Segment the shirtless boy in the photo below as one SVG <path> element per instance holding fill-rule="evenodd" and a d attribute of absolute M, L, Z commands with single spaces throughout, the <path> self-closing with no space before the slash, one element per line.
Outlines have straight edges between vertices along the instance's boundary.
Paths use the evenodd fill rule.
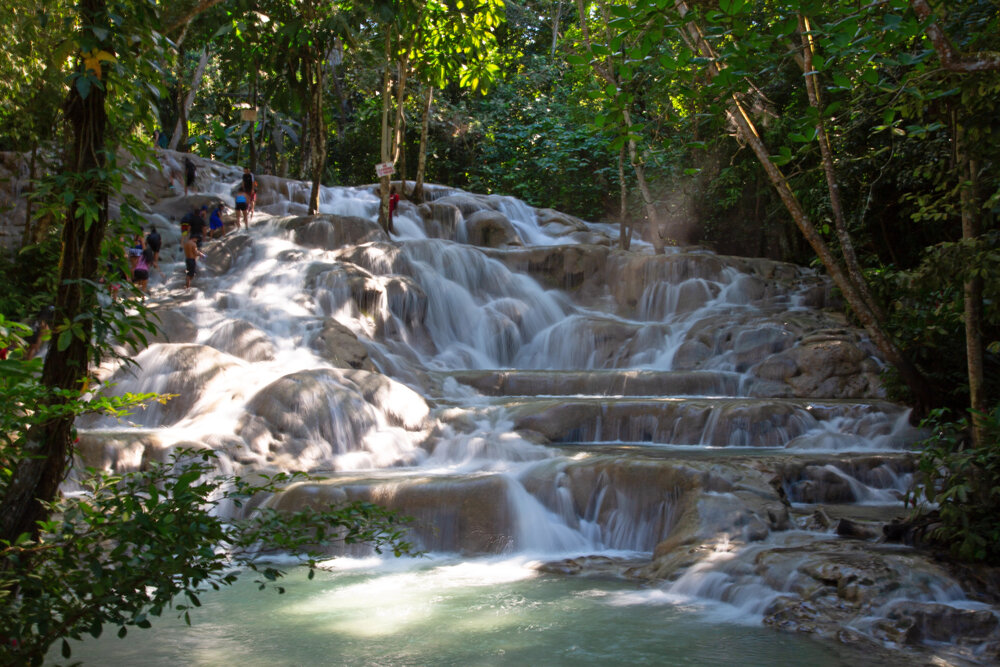
<path fill-rule="evenodd" d="M 189 236 L 184 243 L 185 262 L 186 272 L 186 280 L 185 289 L 190 288 L 192 280 L 197 271 L 197 258 L 207 256 L 198 249 L 198 242 L 201 236 Z"/>

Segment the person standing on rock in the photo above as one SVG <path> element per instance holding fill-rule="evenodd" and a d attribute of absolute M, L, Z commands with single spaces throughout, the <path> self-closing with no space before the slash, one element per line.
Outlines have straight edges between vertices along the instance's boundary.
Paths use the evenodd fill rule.
<path fill-rule="evenodd" d="M 189 227 L 188 234 L 189 238 L 196 238 L 200 248 L 205 228 L 208 223 L 207 217 L 208 213 L 207 206 L 202 206 L 191 218 L 189 222 Z"/>
<path fill-rule="evenodd" d="M 393 217 L 399 202 L 400 196 L 393 185 L 390 190 L 389 203 L 388 224 L 389 232 L 393 231 Z"/>
<path fill-rule="evenodd" d="M 248 231 L 249 228 L 248 215 L 249 199 L 245 191 L 242 187 L 235 197 L 235 209 L 237 212 L 237 222 L 236 227 L 239 228 L 240 219 L 242 219 Z"/>
<path fill-rule="evenodd" d="M 160 235 L 157 231 L 155 225 L 150 225 L 149 232 L 146 238 L 146 247 L 151 250 L 153 254 L 152 261 L 152 268 L 159 269 L 158 265 L 159 255 L 162 245 L 162 239 Z"/>
<path fill-rule="evenodd" d="M 143 249 L 133 270 L 132 281 L 140 291 L 144 294 L 148 291 L 148 284 L 150 268 L 152 265 L 154 253 L 149 247 Z"/>
<path fill-rule="evenodd" d="M 194 187 L 196 175 L 196 167 L 189 157 L 185 156 L 183 161 L 185 173 L 185 196 L 189 194 L 189 189 Z"/>
<path fill-rule="evenodd" d="M 189 235 L 184 244 L 186 278 L 185 289 L 190 288 L 192 280 L 195 276 L 197 272 L 197 259 L 200 257 L 204 258 L 205 254 L 200 251 L 198 247 L 201 237 L 199 236 Z"/>
<path fill-rule="evenodd" d="M 254 174 L 251 172 L 249 167 L 244 167 L 242 178 L 242 190 L 247 194 L 248 202 L 248 217 L 252 218 L 255 208 L 257 182 Z"/>
<path fill-rule="evenodd" d="M 144 240 L 141 233 L 133 235 L 133 245 L 129 247 L 127 252 L 129 263 L 129 270 L 134 272 L 138 261 L 145 247 Z"/>

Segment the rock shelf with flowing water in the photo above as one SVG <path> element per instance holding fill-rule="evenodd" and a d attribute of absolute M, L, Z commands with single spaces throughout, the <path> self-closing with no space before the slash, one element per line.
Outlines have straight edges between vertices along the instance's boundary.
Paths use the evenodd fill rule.
<path fill-rule="evenodd" d="M 514 198 L 429 186 L 426 204 L 400 203 L 393 236 L 378 228 L 374 187 L 322 189 L 321 215 L 305 216 L 306 184 L 261 175 L 257 214 L 249 231 L 236 231 L 206 246 L 207 259 L 191 290 L 184 291 L 178 229 L 170 218 L 203 201 L 231 201 L 239 170 L 203 161 L 197 196 L 172 198 L 154 174 L 142 194 L 164 239 L 161 276 L 154 276 L 150 305 L 163 326 L 145 350 L 132 350 L 136 367 L 103 367 L 111 391 L 154 391 L 178 395 L 121 423 L 106 419 L 80 419 L 81 457 L 86 464 L 129 471 L 180 446 L 212 447 L 227 471 L 307 470 L 324 478 L 295 485 L 267 502 L 279 509 L 365 498 L 414 517 L 412 539 L 425 551 L 468 560 L 531 555 L 542 572 L 643 581 L 642 604 L 679 605 L 702 602 L 729 608 L 736 619 L 880 650 L 934 652 L 969 662 L 997 660 L 1000 641 L 996 609 L 963 588 L 955 575 L 913 549 L 882 543 L 881 524 L 904 514 L 902 501 L 914 474 L 913 446 L 920 438 L 905 407 L 887 402 L 878 375 L 884 364 L 863 332 L 849 325 L 827 280 L 809 269 L 767 260 L 720 256 L 701 248 L 669 248 L 659 257 L 640 241 L 630 253 L 615 249 L 617 228 L 527 206 Z"/>

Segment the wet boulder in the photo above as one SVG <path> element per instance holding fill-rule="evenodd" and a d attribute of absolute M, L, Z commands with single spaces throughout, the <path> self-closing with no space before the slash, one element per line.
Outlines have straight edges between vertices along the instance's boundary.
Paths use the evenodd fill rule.
<path fill-rule="evenodd" d="M 347 460 L 362 466 L 384 467 L 410 460 L 414 454 L 413 441 L 407 437 L 391 431 L 391 427 L 414 431 L 423 428 L 430 411 L 424 399 L 411 389 L 382 375 L 361 370 L 318 369 L 288 374 L 263 388 L 247 403 L 246 412 L 236 430 L 252 450 L 280 467 L 315 469 L 319 467 L 338 468 Z M 359 453 L 345 459 L 342 455 Z"/>
<path fill-rule="evenodd" d="M 456 193 L 437 198 L 433 202 L 438 205 L 450 205 L 454 206 L 466 217 L 470 216 L 482 210 L 496 210 L 485 198 L 466 193 L 455 192 Z"/>
<path fill-rule="evenodd" d="M 463 219 L 461 211 L 456 205 L 433 200 L 420 205 L 417 210 L 424 224 L 425 229 L 430 238 L 455 239 L 457 230 Z"/>
<path fill-rule="evenodd" d="M 108 393 L 114 395 L 151 392 L 174 395 L 163 403 L 153 402 L 129 416 L 129 420 L 148 427 L 168 426 L 194 414 L 195 406 L 212 391 L 210 385 L 215 378 L 239 362 L 211 347 L 192 344 L 154 344 L 134 359 L 135 364 L 123 366 L 106 383 Z M 77 421 L 82 428 L 98 428 L 114 426 L 119 420 L 108 416 L 85 415 Z M 213 406 L 206 406 L 207 411 Z"/>
<path fill-rule="evenodd" d="M 389 240 L 385 232 L 375 221 L 353 216 L 329 215 L 315 215 L 292 218 L 284 222 L 285 227 L 293 232 L 295 242 L 304 246 L 333 250 L 346 246 Z"/>
<path fill-rule="evenodd" d="M 874 351 L 868 343 L 862 341 L 857 332 L 846 330 L 827 330 L 808 335 L 795 345 L 762 360 L 749 371 L 755 375 L 764 379 L 784 382 L 791 388 L 795 396 L 804 397 L 847 398 L 882 398 L 886 394 L 880 378 L 880 363 L 871 355 Z"/>
<path fill-rule="evenodd" d="M 480 210 L 467 217 L 465 221 L 465 241 L 471 245 L 496 248 L 511 246 L 524 246 L 523 241 L 510 221 L 504 214 L 490 210 Z"/>
<path fill-rule="evenodd" d="M 206 256 L 202 261 L 204 268 L 215 275 L 221 275 L 231 270 L 241 255 L 252 247 L 254 241 L 248 234 L 230 234 L 217 241 L 211 242 L 203 246 L 202 249 Z"/>
<path fill-rule="evenodd" d="M 312 339 L 312 348 L 324 359 L 336 367 L 361 369 L 371 371 L 376 371 L 374 365 L 369 357 L 367 349 L 350 329 L 333 318 L 327 318 L 323 323 L 322 330 Z"/>
<path fill-rule="evenodd" d="M 206 344 L 217 349 L 250 362 L 259 361 L 269 361 L 275 358 L 275 346 L 266 333 L 249 322 L 242 320 L 231 320 L 224 323 L 213 332 Z"/>

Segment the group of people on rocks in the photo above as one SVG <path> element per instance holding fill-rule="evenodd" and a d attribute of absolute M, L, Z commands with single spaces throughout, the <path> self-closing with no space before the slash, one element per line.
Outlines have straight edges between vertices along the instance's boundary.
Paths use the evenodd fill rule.
<path fill-rule="evenodd" d="M 197 272 L 197 258 L 205 256 L 200 249 L 206 236 L 206 225 L 208 229 L 207 236 L 214 239 L 221 238 L 225 233 L 225 224 L 222 217 L 227 206 L 219 201 L 210 211 L 206 204 L 186 214 L 181 220 L 182 244 L 185 256 L 186 288 L 190 287 L 192 280 Z M 256 198 L 257 180 L 248 167 L 244 167 L 240 188 L 235 196 L 236 228 L 239 229 L 241 221 L 249 230 L 249 219 L 253 215 Z"/>

